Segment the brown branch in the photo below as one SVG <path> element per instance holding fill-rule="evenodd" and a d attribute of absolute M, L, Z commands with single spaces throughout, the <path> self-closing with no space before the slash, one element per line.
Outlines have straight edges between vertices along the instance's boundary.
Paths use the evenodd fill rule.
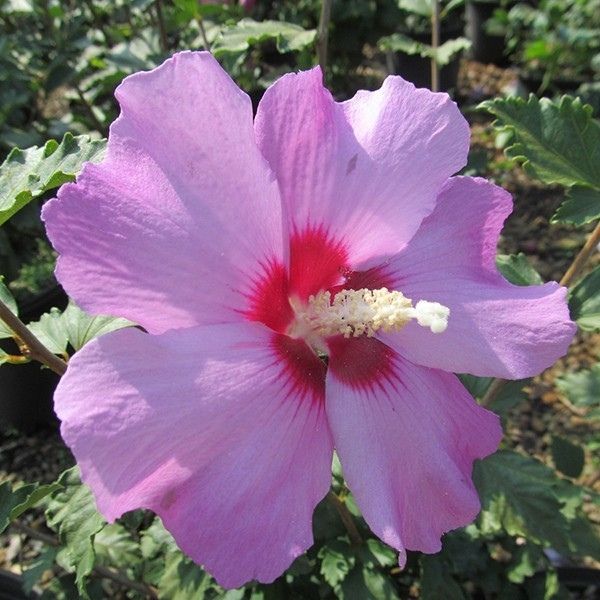
<path fill-rule="evenodd" d="M 143 583 L 129 579 L 125 574 L 120 571 L 100 565 L 94 567 L 92 572 L 99 577 L 109 579 L 127 588 L 140 592 L 153 600 L 158 599 L 158 595 L 155 589 Z M 31 539 L 35 539 L 53 547 L 59 547 L 60 543 L 58 539 L 53 536 L 41 532 L 15 520 L 11 526 Z"/>
<path fill-rule="evenodd" d="M 68 367 L 66 362 L 48 350 L 33 334 L 18 317 L 14 315 L 4 303 L 0 300 L 0 319 L 5 322 L 14 334 L 15 340 L 24 356 L 30 359 L 35 360 L 43 364 L 59 375 L 63 375 Z"/>
<path fill-rule="evenodd" d="M 587 239 L 584 245 L 574 259 L 559 283 L 563 286 L 567 287 L 575 280 L 594 251 L 600 240 L 600 221 Z M 499 378 L 495 378 L 481 400 L 480 405 L 488 407 L 495 401 L 506 384 L 507 380 Z"/>
<path fill-rule="evenodd" d="M 362 538 L 354 522 L 353 516 L 352 516 L 344 502 L 332 491 L 330 491 L 327 496 L 327 500 L 332 504 L 339 514 L 340 518 L 346 529 L 352 545 L 357 546 L 362 544 Z"/>
<path fill-rule="evenodd" d="M 324 82 L 326 78 L 326 72 L 328 48 L 328 33 L 331 16 L 332 0 L 322 0 L 321 11 L 317 32 L 317 49 L 318 61 L 323 74 Z"/>

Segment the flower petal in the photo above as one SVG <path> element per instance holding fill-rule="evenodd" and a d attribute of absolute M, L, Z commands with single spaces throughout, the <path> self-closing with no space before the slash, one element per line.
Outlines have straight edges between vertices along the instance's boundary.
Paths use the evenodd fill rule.
<path fill-rule="evenodd" d="M 411 361 L 425 366 L 483 376 L 522 378 L 537 374 L 565 354 L 577 327 L 570 320 L 566 298 L 567 290 L 554 282 L 536 286 L 515 286 L 506 281 L 498 272 L 495 265 L 496 246 L 502 225 L 512 208 L 511 196 L 502 189 L 482 179 L 459 177 L 450 179 L 440 194 L 435 211 L 427 218 L 407 248 L 392 259 L 384 269 L 390 286 L 401 291 L 415 302 L 419 300 L 437 301 L 451 308 L 448 328 L 444 333 L 434 334 L 412 322 L 398 333 L 380 336 L 382 340 Z"/>
<path fill-rule="evenodd" d="M 55 401 L 64 439 L 74 452 L 85 482 L 92 488 L 100 511 L 111 521 L 130 509 L 142 507 L 154 509 L 184 551 L 207 568 L 225 587 L 236 587 L 252 579 L 268 582 L 278 577 L 291 562 L 312 544 L 312 511 L 329 489 L 331 478 L 332 443 L 324 411 L 324 364 L 301 342 L 280 336 L 258 324 L 243 323 L 177 330 L 154 336 L 134 329 L 122 330 L 93 341 L 75 355 L 57 389 Z"/>
<path fill-rule="evenodd" d="M 245 293 L 252 285 L 249 279 L 268 261 L 284 262 L 280 203 L 276 183 L 254 140 L 251 103 L 209 53 L 184 53 L 173 56 L 157 69 L 128 77 L 115 92 L 121 106 L 121 116 L 111 127 L 107 157 L 100 165 L 87 164 L 76 184 L 67 185 L 45 206 L 43 215 L 51 241 L 60 254 L 56 274 L 68 293 L 87 311 L 127 317 L 155 334 L 170 328 L 231 321 L 246 307 Z"/>
<path fill-rule="evenodd" d="M 446 94 L 433 94 L 429 90 L 419 89 L 398 77 L 388 77 L 381 88 L 374 92 L 361 91 L 349 101 L 338 104 L 323 86 L 321 71 L 317 68 L 310 71 L 285 75 L 267 90 L 258 108 L 255 125 L 259 146 L 277 176 L 283 200 L 285 217 L 292 232 L 323 228 L 348 247 L 353 265 L 371 260 L 374 256 L 395 253 L 407 244 L 423 219 L 434 207 L 437 193 L 445 180 L 465 164 L 469 145 L 469 127 L 456 106 Z"/>
<path fill-rule="evenodd" d="M 434 553 L 441 549 L 440 537 L 443 533 L 471 522 L 479 511 L 479 501 L 471 480 L 472 462 L 496 451 L 502 434 L 498 417 L 477 405 L 454 375 L 410 364 L 377 339 L 360 338 L 348 340 L 339 337 L 332 345 L 326 387 L 326 411 L 345 478 L 369 526 L 382 540 L 400 551 L 400 563 L 405 561 L 405 549 Z M 373 369 L 367 374 L 365 364 L 373 364 Z"/>

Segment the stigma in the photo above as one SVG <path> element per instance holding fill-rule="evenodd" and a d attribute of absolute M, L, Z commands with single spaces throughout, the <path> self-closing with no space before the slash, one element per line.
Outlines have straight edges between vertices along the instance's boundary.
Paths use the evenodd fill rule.
<path fill-rule="evenodd" d="M 390 291 L 386 288 L 372 290 L 364 288 L 357 290 L 342 290 L 333 296 L 328 290 L 309 297 L 307 306 L 295 312 L 306 328 L 323 337 L 342 334 L 346 338 L 363 336 L 372 337 L 379 331 L 386 332 L 400 331 L 410 320 L 416 320 L 419 325 L 429 328 L 435 334 L 446 331 L 450 312 L 449 308 L 439 303 L 420 300 L 414 306 L 411 300 L 398 291 Z"/>

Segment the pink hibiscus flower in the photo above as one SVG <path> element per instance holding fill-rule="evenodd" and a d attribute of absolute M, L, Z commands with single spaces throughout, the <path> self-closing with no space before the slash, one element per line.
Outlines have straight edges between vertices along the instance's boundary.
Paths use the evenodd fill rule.
<path fill-rule="evenodd" d="M 466 163 L 470 128 L 448 96 L 419 89 L 398 77 L 389 77 L 377 92 L 360 92 L 348 102 L 336 103 L 323 85 L 319 69 L 284 76 L 266 92 L 253 124 L 251 102 L 208 53 L 180 53 L 153 71 L 129 76 L 116 91 L 122 113 L 111 129 L 105 162 L 86 165 L 76 184 L 65 185 L 43 211 L 49 235 L 60 255 L 56 274 L 70 295 L 89 312 L 127 316 L 147 330 L 125 329 L 94 340 L 73 357 L 54 397 L 64 439 L 72 449 L 100 510 L 110 521 L 139 506 L 155 510 L 185 552 L 208 569 L 224 587 L 236 587 L 252 579 L 270 583 L 312 544 L 311 513 L 330 488 L 333 449 L 339 454 L 345 477 L 370 528 L 405 559 L 405 549 L 438 552 L 442 533 L 471 522 L 480 507 L 471 479 L 472 462 L 495 451 L 502 435 L 497 416 L 477 405 L 452 372 L 515 378 L 534 375 L 564 354 L 575 330 L 568 314 L 564 289 L 553 283 L 529 287 L 514 287 L 500 276 L 493 261 L 499 232 L 512 204 L 508 193 L 484 180 L 450 176 Z"/>

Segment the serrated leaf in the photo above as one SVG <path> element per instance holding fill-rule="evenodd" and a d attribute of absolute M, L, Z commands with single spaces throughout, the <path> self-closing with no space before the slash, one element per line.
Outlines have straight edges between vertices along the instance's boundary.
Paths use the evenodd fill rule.
<path fill-rule="evenodd" d="M 578 407 L 590 409 L 590 416 L 600 418 L 600 364 L 595 364 L 591 369 L 567 374 L 557 379 L 556 384 L 558 389 L 565 394 L 571 403 Z"/>
<path fill-rule="evenodd" d="M 586 331 L 595 331 L 600 330 L 600 267 L 596 267 L 594 270 L 582 279 L 574 286 L 569 290 L 569 306 L 571 318 L 576 321 L 579 327 Z"/>
<path fill-rule="evenodd" d="M 341 583 L 355 564 L 355 557 L 348 543 L 343 540 L 332 540 L 319 550 L 318 556 L 321 560 L 320 572 L 329 585 L 335 588 L 340 583 Z"/>
<path fill-rule="evenodd" d="M 525 579 L 531 577 L 539 570 L 540 564 L 543 560 L 543 553 L 540 547 L 532 544 L 526 544 L 517 548 L 512 557 L 511 563 L 507 571 L 507 579 L 513 583 L 523 583 Z"/>
<path fill-rule="evenodd" d="M 204 598 L 204 593 L 212 584 L 210 576 L 198 566 L 180 552 L 175 552 L 167 555 L 165 570 L 158 584 L 158 590 L 159 598 L 166 600 L 188 600 L 191 598 Z"/>
<path fill-rule="evenodd" d="M 369 538 L 359 549 L 361 559 L 363 563 L 373 567 L 376 566 L 388 567 L 395 566 L 398 562 L 398 552 L 377 539 Z"/>
<path fill-rule="evenodd" d="M 513 284 L 522 286 L 543 284 L 543 280 L 536 270 L 532 267 L 527 258 L 523 253 L 513 255 L 498 255 L 496 258 L 496 264 L 499 270 L 506 279 Z"/>
<path fill-rule="evenodd" d="M 88 487 L 81 483 L 77 466 L 65 471 L 58 481 L 66 488 L 56 493 L 50 500 L 46 512 L 47 522 L 50 527 L 57 531 L 66 551 L 70 568 L 74 569 L 79 592 L 85 596 L 85 579 L 91 572 L 94 566 L 95 556 L 93 545 L 93 538 L 107 523 L 97 511 L 92 495 Z"/>
<path fill-rule="evenodd" d="M 357 599 L 366 600 L 379 600 L 383 598 L 391 600 L 399 597 L 391 582 L 389 577 L 380 572 L 371 570 L 361 564 L 357 564 L 350 572 L 341 584 L 337 596 L 343 600 L 353 600 Z"/>
<path fill-rule="evenodd" d="M 580 476 L 583 470 L 585 462 L 585 454 L 583 448 L 560 436 L 552 436 L 551 447 L 552 456 L 556 469 L 569 477 L 576 478 Z"/>
<path fill-rule="evenodd" d="M 413 39 L 402 33 L 395 33 L 391 35 L 381 38 L 378 42 L 379 48 L 383 51 L 401 52 L 410 55 L 418 55 L 424 58 L 433 58 L 437 64 L 443 66 L 448 64 L 457 53 L 469 48 L 471 44 L 469 40 L 461 37 L 447 41 L 435 49 L 430 45 Z"/>
<path fill-rule="evenodd" d="M 18 316 L 18 307 L 16 301 L 8 288 L 4 283 L 4 278 L 0 275 L 0 299 L 9 309 L 12 313 Z M 2 319 L 0 319 L 0 339 L 8 338 L 12 337 L 12 332 Z"/>
<path fill-rule="evenodd" d="M 131 326 L 134 324 L 126 319 L 106 316 L 90 316 L 74 304 L 71 301 L 62 315 L 62 322 L 68 341 L 75 350 L 79 350 L 87 343 L 93 339 L 122 328 Z"/>
<path fill-rule="evenodd" d="M 107 140 L 93 140 L 86 136 L 75 136 L 67 132 L 60 144 L 54 140 L 50 140 L 42 148 L 34 147 L 23 150 L 14 148 L 0 167 L 0 225 L 33 199 L 47 191 L 75 179 L 85 161 L 97 162 L 103 158 Z"/>
<path fill-rule="evenodd" d="M 105 526 L 94 536 L 93 541 L 94 550 L 99 563 L 107 565 L 111 565 L 122 568 L 134 569 L 139 566 L 142 561 L 142 556 L 140 546 L 132 537 L 130 533 L 119 523 L 113 523 Z"/>
<path fill-rule="evenodd" d="M 538 461 L 511 451 L 500 451 L 474 464 L 473 479 L 479 493 L 482 506 L 480 518 L 482 529 L 491 533 L 505 530 L 512 536 L 521 535 L 545 546 L 551 546 L 558 550 L 568 549 L 569 543 L 568 536 L 569 530 L 567 520 L 561 511 L 563 504 L 556 493 L 554 484 L 560 484 L 553 471 Z"/>
<path fill-rule="evenodd" d="M 568 223 L 577 226 L 581 226 L 597 220 L 600 216 L 600 191 L 589 187 L 575 186 L 568 191 L 567 198 L 559 207 L 551 220 L 552 223 Z"/>
<path fill-rule="evenodd" d="M 212 51 L 215 56 L 231 53 L 238 53 L 245 52 L 252 45 L 269 40 L 274 40 L 278 51 L 282 53 L 300 50 L 314 42 L 316 35 L 316 30 L 306 30 L 298 25 L 285 22 L 268 20 L 259 22 L 246 18 L 241 20 L 231 27 L 222 32 L 213 43 Z"/>
<path fill-rule="evenodd" d="M 480 106 L 493 114 L 496 118 L 496 126 L 502 130 L 509 130 L 515 135 L 515 143 L 506 150 L 507 155 L 523 164 L 525 170 L 547 184 L 561 184 L 569 187 L 579 185 L 600 189 L 600 125 L 592 116 L 592 110 L 578 99 L 565 95 L 557 102 L 545 98 L 539 99 L 531 94 L 527 101 L 519 98 L 500 98 L 483 102 Z"/>

